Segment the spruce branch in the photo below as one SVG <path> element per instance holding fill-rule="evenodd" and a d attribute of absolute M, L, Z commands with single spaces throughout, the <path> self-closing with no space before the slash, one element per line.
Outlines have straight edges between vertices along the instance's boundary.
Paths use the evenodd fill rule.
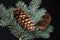
<path fill-rule="evenodd" d="M 52 25 L 49 25 L 46 30 L 43 31 L 39 29 L 38 25 L 37 24 L 38 22 L 42 20 L 42 16 L 45 15 L 46 10 L 43 8 L 38 9 L 39 5 L 41 4 L 41 0 L 32 0 L 28 8 L 27 6 L 24 2 L 20 1 L 18 1 L 18 4 L 17 2 L 16 7 L 23 7 L 21 8 L 25 9 L 25 11 L 29 14 L 30 14 L 31 17 L 35 24 L 35 28 L 36 27 L 34 31 L 31 32 L 26 29 L 22 29 L 24 28 L 20 25 L 22 24 L 19 24 L 13 16 L 13 13 L 14 9 L 15 8 L 11 7 L 8 9 L 6 9 L 1 3 L 0 8 L 0 15 L 1 19 L 0 22 L 0 26 L 4 27 L 2 26 L 6 27 L 6 25 L 14 36 L 15 36 L 20 40 L 30 40 L 36 38 L 41 38 L 39 37 L 45 38 L 49 38 L 50 37 L 49 33 L 53 32 L 53 28 Z"/>
<path fill-rule="evenodd" d="M 30 11 L 30 13 L 36 14 L 35 13 L 36 9 L 37 10 L 41 3 L 41 0 L 32 0 L 30 3 L 29 7 L 28 7 Z"/>
<path fill-rule="evenodd" d="M 50 33 L 53 32 L 53 28 L 52 25 L 49 25 L 47 29 L 43 31 L 44 30 L 39 30 L 39 28 L 36 24 L 36 28 L 34 32 L 35 33 L 35 37 L 40 38 L 40 37 L 45 38 L 49 38 L 50 36 L 49 32 Z"/>
<path fill-rule="evenodd" d="M 37 9 L 34 15 L 31 15 L 32 20 L 36 23 L 35 24 L 42 20 L 42 16 L 46 14 L 46 12 L 45 14 L 46 10 L 42 8 L 41 9 Z M 33 13 L 32 12 L 32 14 L 33 14 Z"/>
<path fill-rule="evenodd" d="M 28 9 L 27 5 L 23 2 L 19 0 L 16 4 L 17 7 L 22 7 L 27 13 Z"/>
<path fill-rule="evenodd" d="M 1 25 L 0 26 L 4 26 L 3 27 L 7 25 L 8 17 L 7 19 L 8 15 L 7 12 L 4 6 L 3 5 L 2 3 L 0 6 L 0 18 L 1 16 L 0 23 Z"/>
<path fill-rule="evenodd" d="M 12 21 L 13 17 L 13 10 L 12 12 L 13 8 L 13 7 L 9 9 L 6 9 L 3 5 L 2 3 L 0 6 L 0 10 L 1 22 L 4 28 L 4 26 L 6 26 L 10 25 L 10 21 Z"/>

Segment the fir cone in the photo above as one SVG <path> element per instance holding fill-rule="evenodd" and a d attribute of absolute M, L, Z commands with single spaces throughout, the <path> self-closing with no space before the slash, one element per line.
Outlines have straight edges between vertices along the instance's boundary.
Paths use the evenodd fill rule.
<path fill-rule="evenodd" d="M 14 14 L 14 19 L 15 17 L 17 21 L 22 25 L 24 29 L 29 29 L 27 30 L 33 31 L 35 29 L 35 25 L 33 21 L 30 17 L 30 15 L 28 15 L 22 8 L 16 7 L 18 8 L 15 8 L 14 12 L 13 16 Z"/>
<path fill-rule="evenodd" d="M 39 28 L 42 30 L 45 30 L 50 23 L 51 21 L 51 15 L 48 13 L 47 13 L 43 16 L 42 20 L 43 19 L 39 24 Z"/>

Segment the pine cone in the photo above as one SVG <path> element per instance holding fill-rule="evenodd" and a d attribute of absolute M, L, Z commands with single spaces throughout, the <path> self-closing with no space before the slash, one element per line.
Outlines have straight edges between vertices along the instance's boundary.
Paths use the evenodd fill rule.
<path fill-rule="evenodd" d="M 21 8 L 18 7 L 16 8 L 15 8 L 14 12 L 13 16 L 14 14 L 14 19 L 15 17 L 17 21 L 22 25 L 24 29 L 29 29 L 27 30 L 33 31 L 35 29 L 35 25 L 33 21 L 30 17 L 30 15 L 29 15 L 20 7 Z"/>
<path fill-rule="evenodd" d="M 39 24 L 39 28 L 42 30 L 45 30 L 50 23 L 51 21 L 51 15 L 48 13 L 47 13 L 43 16 L 42 20 L 43 19 Z"/>

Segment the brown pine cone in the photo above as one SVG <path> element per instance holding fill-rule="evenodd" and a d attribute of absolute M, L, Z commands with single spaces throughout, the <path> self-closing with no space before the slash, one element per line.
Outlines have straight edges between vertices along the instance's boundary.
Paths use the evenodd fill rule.
<path fill-rule="evenodd" d="M 43 16 L 42 20 L 43 19 L 39 24 L 39 28 L 42 30 L 45 30 L 50 23 L 51 21 L 51 15 L 48 13 L 47 13 Z"/>
<path fill-rule="evenodd" d="M 33 31 L 35 29 L 35 25 L 33 21 L 30 17 L 31 16 L 27 14 L 22 8 L 18 7 L 16 8 L 15 9 L 13 13 L 14 13 L 13 16 L 14 14 L 14 19 L 15 17 L 17 21 L 22 25 L 24 29 L 29 29 L 27 30 Z"/>

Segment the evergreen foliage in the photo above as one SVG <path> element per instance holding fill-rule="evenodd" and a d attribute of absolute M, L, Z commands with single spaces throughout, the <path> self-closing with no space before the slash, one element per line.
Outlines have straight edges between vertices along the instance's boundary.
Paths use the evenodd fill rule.
<path fill-rule="evenodd" d="M 51 36 L 49 35 L 53 30 L 53 29 L 52 25 L 49 25 L 46 30 L 43 31 L 39 29 L 38 25 L 35 25 L 35 27 L 36 27 L 34 31 L 31 32 L 26 29 L 23 29 L 19 23 L 18 24 L 16 20 L 13 16 L 13 12 L 14 8 L 12 7 L 11 7 L 8 9 L 6 9 L 3 5 L 2 3 L 0 6 L 0 19 L 1 17 L 0 22 L 0 27 L 1 25 L 4 29 L 4 27 L 10 28 L 9 29 L 13 35 L 17 37 L 18 38 L 20 39 L 18 40 L 25 40 L 37 38 L 43 37 L 41 38 L 49 38 Z M 42 1 L 40 0 L 33 0 L 29 3 L 31 4 L 27 7 L 27 6 L 24 2 L 20 1 L 19 0 L 17 4 L 16 2 L 16 7 L 23 7 L 21 8 L 25 9 L 26 12 L 31 15 L 31 17 L 35 24 L 36 24 L 40 21 L 42 20 L 42 16 L 45 15 L 46 10 L 43 8 L 38 9 L 38 8 L 40 5 Z"/>

